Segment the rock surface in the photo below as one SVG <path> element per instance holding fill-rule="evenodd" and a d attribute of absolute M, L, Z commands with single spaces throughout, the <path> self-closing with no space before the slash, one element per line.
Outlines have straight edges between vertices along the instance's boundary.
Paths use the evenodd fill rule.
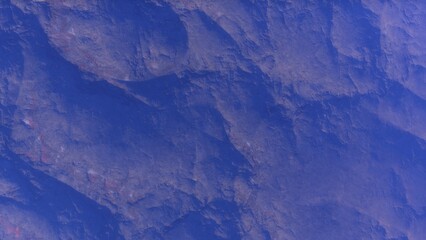
<path fill-rule="evenodd" d="M 424 240 L 426 235 L 426 128 L 423 122 L 426 117 L 426 5 L 423 1 L 372 0 L 334 1 L 170 0 L 0 0 L 0 239 L 195 239 L 231 239 L 338 240 L 343 239 Z"/>

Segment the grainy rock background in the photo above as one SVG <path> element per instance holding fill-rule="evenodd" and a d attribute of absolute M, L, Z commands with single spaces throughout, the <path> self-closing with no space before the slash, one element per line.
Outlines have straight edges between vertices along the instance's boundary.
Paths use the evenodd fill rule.
<path fill-rule="evenodd" d="M 423 1 L 350 1 L 150 0 L 97 1 L 81 0 L 0 0 L 0 239 L 275 239 L 296 240 L 345 239 L 422 240 L 426 238 L 426 128 L 423 123 L 426 116 L 426 24 L 426 7 Z"/>

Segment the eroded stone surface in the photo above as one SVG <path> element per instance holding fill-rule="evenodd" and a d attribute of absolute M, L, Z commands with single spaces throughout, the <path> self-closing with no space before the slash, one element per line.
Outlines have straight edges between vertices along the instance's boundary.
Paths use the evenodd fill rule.
<path fill-rule="evenodd" d="M 311 2 L 295 1 L 104 1 L 12 0 L 1 2 L 0 114 L 1 118 L 0 233 L 4 239 L 25 239 L 30 236 L 46 239 L 399 239 L 424 240 L 426 194 L 422 187 L 425 180 L 425 106 L 424 71 L 426 63 L 423 31 L 426 9 L 422 2 L 387 1 Z"/>

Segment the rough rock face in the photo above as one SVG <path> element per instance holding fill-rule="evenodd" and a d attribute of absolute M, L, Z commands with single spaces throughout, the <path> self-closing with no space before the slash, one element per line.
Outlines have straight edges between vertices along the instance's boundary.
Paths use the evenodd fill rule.
<path fill-rule="evenodd" d="M 232 239 L 335 240 L 345 239 L 426 240 L 426 131 L 426 24 L 426 5 L 423 1 L 371 0 L 332 1 L 172 0 L 0 0 L 0 239 Z"/>

